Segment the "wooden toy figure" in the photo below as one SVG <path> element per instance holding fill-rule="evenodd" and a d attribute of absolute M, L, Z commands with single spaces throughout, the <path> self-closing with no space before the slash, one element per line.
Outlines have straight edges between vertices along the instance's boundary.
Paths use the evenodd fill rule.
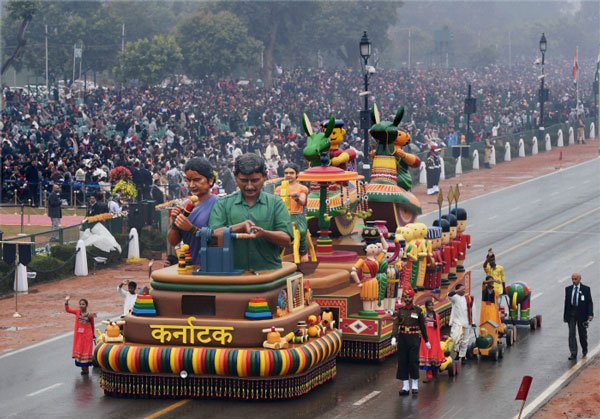
<path fill-rule="evenodd" d="M 379 282 L 377 277 L 381 263 L 385 258 L 385 254 L 381 252 L 381 248 L 376 242 L 368 242 L 365 246 L 365 251 L 366 257 L 358 260 L 352 268 L 351 276 L 357 284 L 361 288 L 360 297 L 363 303 L 363 310 L 375 310 L 378 304 L 379 296 Z M 386 271 L 386 280 L 387 278 L 387 269 Z"/>
<path fill-rule="evenodd" d="M 454 248 L 450 243 L 450 225 L 447 220 L 443 219 L 439 220 L 440 219 L 433 221 L 433 226 L 441 227 L 442 231 L 442 255 L 444 263 L 442 267 L 441 282 L 441 286 L 448 286 L 450 283 L 450 270 L 453 259 L 456 263 L 455 251 Z"/>
<path fill-rule="evenodd" d="M 423 223 L 413 223 L 412 226 L 415 236 L 418 252 L 417 254 L 418 258 L 418 270 L 416 271 L 415 288 L 417 290 L 422 290 L 424 287 L 424 282 L 426 271 L 426 267 L 429 259 L 430 247 L 431 246 L 426 239 L 427 233 L 427 225 Z"/>
<path fill-rule="evenodd" d="M 443 265 L 444 265 L 441 247 L 442 247 L 442 229 L 439 227 L 428 227 L 427 239 L 431 245 L 431 250 L 424 283 L 424 289 L 437 290 L 441 287 L 441 276 Z"/>
<path fill-rule="evenodd" d="M 404 238 L 406 243 L 405 256 L 400 267 L 397 264 L 397 268 L 401 271 L 400 284 L 403 289 L 412 288 L 411 281 L 413 270 L 413 266 L 418 260 L 418 251 L 417 247 L 413 245 L 414 235 L 413 230 L 408 223 L 406 226 L 400 228 L 401 233 Z"/>
<path fill-rule="evenodd" d="M 462 208 L 452 208 L 452 214 L 456 216 L 457 220 L 457 234 L 456 238 L 460 241 L 461 247 L 462 257 L 458 257 L 457 268 L 457 272 L 464 272 L 464 261 L 466 257 L 466 250 L 471 248 L 471 236 L 465 233 L 467 225 L 467 219 L 468 215 L 466 210 Z"/>
<path fill-rule="evenodd" d="M 349 170 L 348 166 L 356 159 L 356 151 L 352 149 L 344 150 L 339 148 L 339 146 L 342 142 L 346 134 L 346 130 L 344 128 L 344 121 L 340 119 L 335 119 L 335 127 L 329 137 L 331 144 L 329 154 L 331 165 L 338 167 L 344 170 Z M 323 120 L 321 125 L 324 132 L 327 128 L 329 120 Z"/>
<path fill-rule="evenodd" d="M 450 226 L 449 232 L 450 234 L 450 240 L 449 244 L 453 247 L 454 251 L 454 257 L 450 269 L 449 280 L 457 280 L 457 269 L 458 261 L 461 256 L 460 249 L 461 245 L 459 240 L 456 239 L 457 231 L 457 221 L 455 216 L 451 214 L 447 214 L 442 216 L 442 218 L 447 220 Z"/>
<path fill-rule="evenodd" d="M 187 272 L 186 255 L 184 250 L 183 249 L 179 249 L 178 254 L 178 266 L 177 270 L 178 274 L 186 274 Z"/>

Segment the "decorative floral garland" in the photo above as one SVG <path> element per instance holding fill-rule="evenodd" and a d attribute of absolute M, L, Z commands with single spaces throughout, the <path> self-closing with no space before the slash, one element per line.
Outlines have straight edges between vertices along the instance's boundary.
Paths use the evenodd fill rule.
<path fill-rule="evenodd" d="M 137 197 L 138 192 L 135 186 L 132 182 L 124 180 L 119 180 L 114 186 L 112 190 L 112 194 L 120 194 L 121 198 L 125 198 L 133 200 Z"/>
<path fill-rule="evenodd" d="M 123 166 L 118 166 L 116 167 L 110 171 L 109 176 L 109 181 L 114 184 L 121 180 L 124 180 L 130 182 L 132 181 L 132 174 L 130 170 Z"/>

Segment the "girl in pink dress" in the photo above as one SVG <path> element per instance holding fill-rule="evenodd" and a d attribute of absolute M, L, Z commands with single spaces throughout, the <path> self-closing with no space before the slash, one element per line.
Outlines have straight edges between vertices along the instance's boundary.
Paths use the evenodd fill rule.
<path fill-rule="evenodd" d="M 65 299 L 65 311 L 75 315 L 74 334 L 72 357 L 75 361 L 76 366 L 81 367 L 81 375 L 89 374 L 89 367 L 92 363 L 93 353 L 94 325 L 94 313 L 87 313 L 88 301 L 84 299 L 79 300 L 79 309 L 71 309 L 69 306 L 70 297 L 68 295 Z"/>
<path fill-rule="evenodd" d="M 445 359 L 445 358 L 440 346 L 440 323 L 438 314 L 434 310 L 434 306 L 433 301 L 429 300 L 425 302 L 426 312 L 424 316 L 428 339 L 432 349 L 427 349 L 424 341 L 421 337 L 421 343 L 419 353 L 419 364 L 421 369 L 426 371 L 426 382 L 432 379 L 437 373 L 441 364 Z"/>

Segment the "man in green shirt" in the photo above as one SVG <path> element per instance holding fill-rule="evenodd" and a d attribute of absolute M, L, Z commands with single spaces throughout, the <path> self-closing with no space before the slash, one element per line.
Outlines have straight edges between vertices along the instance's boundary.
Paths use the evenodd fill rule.
<path fill-rule="evenodd" d="M 235 268 L 249 270 L 268 270 L 281 268 L 281 248 L 290 245 L 293 235 L 291 218 L 283 201 L 278 197 L 262 191 L 262 187 L 267 178 L 266 166 L 264 160 L 254 153 L 247 153 L 237 158 L 235 162 L 234 174 L 239 191 L 233 193 L 219 200 L 213 207 L 209 222 L 209 226 L 214 230 L 214 235 L 221 239 L 225 227 L 230 226 L 232 233 L 247 233 L 254 236 L 250 239 L 234 240 Z"/>

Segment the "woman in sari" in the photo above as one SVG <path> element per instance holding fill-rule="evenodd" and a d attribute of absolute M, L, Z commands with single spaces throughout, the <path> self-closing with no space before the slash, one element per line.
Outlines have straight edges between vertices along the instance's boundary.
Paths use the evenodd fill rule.
<path fill-rule="evenodd" d="M 92 365 L 93 351 L 94 327 L 94 314 L 87 311 L 88 305 L 88 301 L 84 299 L 79 300 L 79 309 L 73 309 L 69 307 L 69 302 L 70 298 L 68 295 L 65 299 L 65 311 L 75 315 L 74 334 L 72 357 L 75 361 L 75 365 L 81 368 L 81 374 L 85 375 L 89 374 L 89 366 Z"/>

